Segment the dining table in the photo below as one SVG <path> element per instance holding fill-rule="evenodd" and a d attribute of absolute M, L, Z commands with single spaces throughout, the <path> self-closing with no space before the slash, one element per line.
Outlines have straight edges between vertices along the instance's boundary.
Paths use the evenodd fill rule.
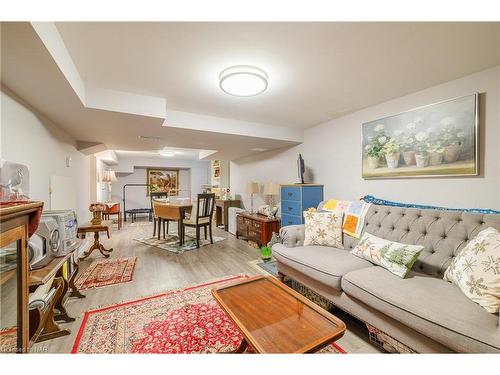
<path fill-rule="evenodd" d="M 160 239 L 161 225 L 162 221 L 177 221 L 178 225 L 178 236 L 180 240 L 182 233 L 182 221 L 185 217 L 186 213 L 190 213 L 192 209 L 192 203 L 176 203 L 167 201 L 162 199 L 158 199 L 153 201 L 154 208 L 153 210 L 157 220 L 158 224 L 158 240 Z"/>

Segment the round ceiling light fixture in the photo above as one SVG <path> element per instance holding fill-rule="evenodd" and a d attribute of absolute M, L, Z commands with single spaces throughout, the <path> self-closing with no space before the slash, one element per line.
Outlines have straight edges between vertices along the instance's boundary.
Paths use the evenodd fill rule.
<path fill-rule="evenodd" d="M 164 149 L 163 149 L 159 151 L 159 154 L 164 157 L 173 157 L 175 156 L 175 152 L 170 150 Z"/>
<path fill-rule="evenodd" d="M 221 89 L 226 93 L 231 95 L 244 97 L 249 96 L 254 96 L 259 94 L 266 90 L 268 85 L 268 75 L 261 69 L 253 66 L 245 65 L 237 65 L 224 69 L 219 76 L 219 84 Z"/>

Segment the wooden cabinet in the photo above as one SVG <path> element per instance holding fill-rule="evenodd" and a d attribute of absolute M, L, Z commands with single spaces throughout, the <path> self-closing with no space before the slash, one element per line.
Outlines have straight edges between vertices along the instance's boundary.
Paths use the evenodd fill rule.
<path fill-rule="evenodd" d="M 237 216 L 237 238 L 244 237 L 255 242 L 260 246 L 267 245 L 271 238 L 273 232 L 279 233 L 280 223 L 279 219 L 270 219 L 266 216 L 257 214 L 243 213 L 239 213 Z"/>
<path fill-rule="evenodd" d="M 6 353 L 27 352 L 29 347 L 28 297 L 28 280 L 29 270 L 27 245 L 28 241 L 28 229 L 31 215 L 35 215 L 44 206 L 40 201 L 10 206 L 0 207 L 0 352 Z"/>

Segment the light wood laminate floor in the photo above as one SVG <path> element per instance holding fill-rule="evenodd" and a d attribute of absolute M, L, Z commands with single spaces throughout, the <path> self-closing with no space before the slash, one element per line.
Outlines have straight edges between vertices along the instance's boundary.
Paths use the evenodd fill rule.
<path fill-rule="evenodd" d="M 110 240 L 101 235 L 101 240 L 105 247 L 114 249 L 110 258 L 134 256 L 138 258 L 132 282 L 83 291 L 87 298 L 81 299 L 70 298 L 66 304 L 69 315 L 76 318 L 75 322 L 61 324 L 61 327 L 71 330 L 71 335 L 36 344 L 31 350 L 35 353 L 70 353 L 85 311 L 167 291 L 200 283 L 230 275 L 241 274 L 255 275 L 260 273 L 250 262 L 259 258 L 258 250 L 248 245 L 245 241 L 236 239 L 236 237 L 215 227 L 214 235 L 228 238 L 223 241 L 181 254 L 176 254 L 135 241 L 134 238 L 152 235 L 152 223 L 145 221 L 138 221 L 134 223 L 126 223 L 119 232 L 115 225 Z M 342 317 L 348 327 L 346 334 L 338 342 L 348 353 L 372 353 L 379 352 L 378 348 L 369 343 L 364 326 L 357 321 Z M 80 270 L 86 269 L 95 259 L 103 259 L 99 252 L 94 252 L 90 257 L 80 262 Z"/>

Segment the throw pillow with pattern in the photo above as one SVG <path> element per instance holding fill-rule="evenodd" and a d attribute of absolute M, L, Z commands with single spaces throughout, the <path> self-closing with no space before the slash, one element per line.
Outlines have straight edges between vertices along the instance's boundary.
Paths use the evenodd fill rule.
<path fill-rule="evenodd" d="M 473 301 L 477 303 L 491 313 L 498 313 L 500 308 L 500 235 L 499 231 L 493 228 L 488 228 L 478 233 L 478 235 L 469 242 L 452 261 L 450 265 L 445 272 L 444 279 L 451 282 L 459 287 L 464 294 Z"/>
<path fill-rule="evenodd" d="M 408 274 L 424 247 L 419 245 L 408 245 L 383 239 L 368 233 L 364 233 L 358 244 L 350 253 L 385 268 L 396 275 L 403 278 Z"/>
<path fill-rule="evenodd" d="M 305 233 L 304 246 L 315 245 L 328 246 L 343 249 L 342 238 L 342 214 L 337 212 L 322 212 L 304 211 L 305 225 Z"/>

